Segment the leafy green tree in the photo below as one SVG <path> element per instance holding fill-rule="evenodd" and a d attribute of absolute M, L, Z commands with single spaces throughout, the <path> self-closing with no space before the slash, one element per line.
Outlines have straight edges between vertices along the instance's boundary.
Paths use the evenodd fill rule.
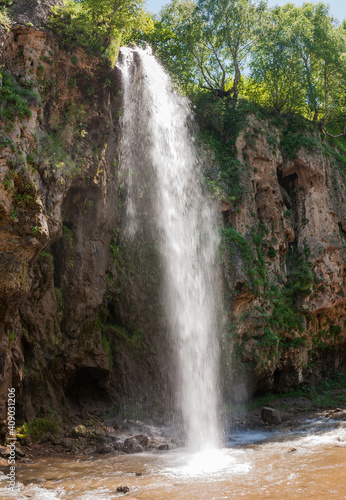
<path fill-rule="evenodd" d="M 194 0 L 172 0 L 169 4 L 165 5 L 162 9 L 159 16 L 144 13 L 144 21 L 139 23 L 129 34 L 126 41 L 133 41 L 140 45 L 149 43 L 155 54 L 164 65 L 180 88 L 186 92 L 189 92 L 196 82 L 196 77 L 198 70 L 197 66 L 190 49 L 188 32 L 192 24 L 191 20 L 196 6 Z"/>
<path fill-rule="evenodd" d="M 208 90 L 220 97 L 233 95 L 234 99 L 238 97 L 241 74 L 248 53 L 258 34 L 258 24 L 260 17 L 265 9 L 265 2 L 258 0 L 200 0 L 196 3 L 192 0 L 173 0 L 161 10 L 158 20 L 154 20 L 154 30 L 149 34 L 142 34 L 142 38 L 150 43 L 160 58 L 168 68 L 180 81 L 186 89 L 192 88 L 198 85 L 202 89 Z"/>
<path fill-rule="evenodd" d="M 154 23 L 155 27 L 151 35 L 147 40 L 153 48 L 154 51 L 170 72 L 175 80 L 187 91 L 191 90 L 196 84 L 198 80 L 199 68 L 194 56 L 193 51 L 197 34 L 200 29 L 200 21 L 196 12 L 196 3 L 192 0 L 173 0 L 161 9 L 159 17 Z"/>
<path fill-rule="evenodd" d="M 269 11 L 262 26 L 262 33 L 252 51 L 251 60 L 251 79 L 261 87 L 267 97 L 266 104 L 278 111 L 291 112 L 301 110 L 304 105 L 303 76 L 303 66 L 299 52 L 300 34 L 303 27 L 303 20 L 298 8 L 292 4 L 288 4 L 282 7 L 277 7 Z"/>
<path fill-rule="evenodd" d="M 329 12 L 329 8 L 323 3 L 314 4 L 306 3 L 301 8 L 290 4 L 270 10 L 262 27 L 262 35 L 253 48 L 251 58 L 251 77 L 247 85 L 247 94 L 259 103 L 268 105 L 281 112 L 297 112 L 312 119 L 323 130 L 328 133 L 327 127 L 333 120 L 336 114 L 340 114 L 340 107 L 345 100 L 345 57 L 346 43 L 344 26 L 338 26 Z"/>
<path fill-rule="evenodd" d="M 155 24 L 154 20 L 153 15 L 147 12 L 144 9 L 140 9 L 135 17 L 131 23 L 126 30 L 122 32 L 122 44 L 127 45 L 136 41 L 148 39 L 155 30 Z"/>
<path fill-rule="evenodd" d="M 235 99 L 238 97 L 241 74 L 249 52 L 256 41 L 259 38 L 260 32 L 259 28 L 261 19 L 266 9 L 266 4 L 264 1 L 250 0 L 198 0 L 198 7 L 203 24 L 202 36 L 211 49 L 209 58 L 214 67 L 218 68 L 220 84 L 219 86 L 222 94 L 233 95 Z M 232 80 L 232 87 L 225 92 L 225 81 Z M 209 89 L 215 91 L 215 87 L 209 85 Z"/>
<path fill-rule="evenodd" d="M 329 8 L 323 3 L 316 4 L 306 3 L 301 9 L 304 21 L 304 25 L 309 27 L 308 31 L 302 28 L 301 33 L 300 54 L 304 65 L 304 74 L 307 91 L 307 99 L 314 112 L 313 121 L 320 121 L 320 129 L 333 120 L 340 98 L 345 92 L 345 62 L 341 54 L 346 51 L 346 40 L 344 30 L 337 26 L 336 22 L 329 13 Z"/>
<path fill-rule="evenodd" d="M 134 23 L 136 22 L 136 16 L 138 16 L 140 8 L 143 3 L 143 0 L 79 0 L 83 8 L 89 15 L 92 24 L 103 36 L 106 47 L 110 45 L 112 38 L 117 37 L 119 32 L 124 31 Z"/>
<path fill-rule="evenodd" d="M 61 45 L 67 48 L 77 45 L 82 45 L 90 51 L 94 53 L 102 54 L 113 61 L 116 59 L 118 51 L 122 38 L 126 38 L 128 32 L 132 30 L 143 19 L 141 7 L 143 0 L 102 0 L 98 1 L 94 0 L 67 0 L 62 7 L 57 6 L 52 9 L 53 13 L 49 21 L 48 26 L 57 33 L 60 38 Z"/>

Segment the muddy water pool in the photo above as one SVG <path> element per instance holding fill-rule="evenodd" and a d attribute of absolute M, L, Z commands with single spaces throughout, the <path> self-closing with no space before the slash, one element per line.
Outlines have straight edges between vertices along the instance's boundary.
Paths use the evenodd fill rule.
<path fill-rule="evenodd" d="M 50 457 L 37 459 L 33 464 L 17 464 L 17 479 L 18 489 L 15 497 L 10 495 L 5 488 L 0 488 L 0 499 L 80 499 L 84 500 L 125 498 L 129 499 L 162 500 L 204 499 L 208 500 L 231 499 L 271 499 L 275 500 L 294 499 L 319 499 L 346 498 L 346 423 L 334 422 L 323 423 L 316 420 L 307 420 L 295 431 L 272 432 L 263 430 L 238 432 L 233 434 L 228 448 L 206 452 L 192 453 L 185 449 L 171 451 L 96 457 Z M 127 486 L 130 490 L 126 494 L 115 491 L 120 486 Z"/>

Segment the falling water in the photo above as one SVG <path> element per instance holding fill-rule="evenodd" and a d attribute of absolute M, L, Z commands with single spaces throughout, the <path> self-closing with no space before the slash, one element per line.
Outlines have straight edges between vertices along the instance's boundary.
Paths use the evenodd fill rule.
<path fill-rule="evenodd" d="M 128 235 L 135 235 L 143 204 L 143 189 L 149 186 L 151 199 L 150 203 L 157 231 L 164 272 L 164 301 L 176 358 L 176 403 L 182 417 L 188 446 L 198 450 L 212 449 L 219 446 L 220 441 L 217 408 L 218 404 L 218 350 L 216 318 L 216 304 L 215 261 L 218 244 L 217 215 L 211 202 L 202 192 L 201 181 L 201 167 L 191 130 L 193 119 L 187 100 L 173 91 L 169 77 L 148 50 L 122 48 L 119 64 L 123 77 L 124 108 L 123 113 L 122 168 L 127 173 L 127 201 Z"/>

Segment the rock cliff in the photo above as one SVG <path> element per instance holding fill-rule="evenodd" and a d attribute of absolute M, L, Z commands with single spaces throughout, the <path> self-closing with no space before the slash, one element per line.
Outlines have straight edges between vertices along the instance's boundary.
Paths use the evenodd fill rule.
<path fill-rule="evenodd" d="M 146 349 L 154 350 L 136 326 L 135 320 L 138 316 L 150 326 L 145 300 L 136 297 L 129 310 L 126 306 L 131 290 L 130 285 L 121 302 L 117 298 L 116 236 L 120 226 L 122 186 L 118 178 L 117 162 L 120 131 L 121 95 L 119 76 L 102 60 L 90 57 L 81 48 L 68 52 L 59 49 L 58 44 L 42 30 L 18 25 L 2 35 L 2 58 L 4 66 L 2 89 L 0 192 L 0 304 L 0 377 L 1 421 L 6 416 L 7 387 L 17 388 L 17 418 L 31 421 L 35 416 L 63 410 L 79 411 L 90 403 L 98 403 L 102 411 L 118 393 L 129 399 L 135 395 L 138 406 L 147 398 L 152 405 L 159 395 L 156 385 L 164 383 L 155 356 L 142 356 Z"/>
<path fill-rule="evenodd" d="M 87 55 L 83 49 L 62 50 L 53 36 L 36 27 L 17 25 L 2 34 L 2 49 L 0 202 L 0 421 L 6 418 L 7 387 L 17 388 L 17 419 L 29 421 L 36 417 L 56 412 L 69 415 L 97 408 L 100 414 L 112 409 L 124 417 L 141 418 L 146 413 L 162 417 L 170 400 L 167 326 L 161 310 L 159 258 L 150 237 L 141 234 L 130 249 L 122 238 L 124 181 L 118 168 L 121 106 L 121 77 L 101 59 Z M 226 310 L 222 343 L 222 366 L 225 395 L 238 400 L 248 394 L 271 389 L 284 390 L 304 382 L 317 383 L 322 377 L 344 369 L 346 359 L 345 316 L 345 248 L 346 227 L 344 175 L 330 151 L 329 157 L 322 143 L 300 148 L 292 159 L 280 151 L 282 129 L 250 114 L 236 142 L 237 160 L 241 166 L 240 181 L 244 194 L 238 205 L 224 199 L 220 203 L 224 219 L 222 254 Z"/>
<path fill-rule="evenodd" d="M 308 133 L 303 147 L 299 143 L 300 130 L 295 131 L 298 147 L 293 142 L 287 151 L 285 143 L 284 121 L 279 127 L 268 120 L 259 121 L 254 115 L 249 115 L 246 123 L 236 142 L 236 155 L 241 167 L 240 181 L 244 188 L 243 201 L 236 207 L 223 202 L 222 210 L 227 224 L 232 225 L 233 233 L 226 232 L 227 249 L 225 275 L 230 296 L 229 303 L 233 356 L 232 358 L 238 374 L 233 375 L 247 385 L 247 392 L 271 390 L 284 391 L 303 382 L 318 384 L 323 377 L 344 373 L 346 357 L 345 292 L 345 245 L 346 229 L 344 159 L 340 158 L 335 150 Z"/>

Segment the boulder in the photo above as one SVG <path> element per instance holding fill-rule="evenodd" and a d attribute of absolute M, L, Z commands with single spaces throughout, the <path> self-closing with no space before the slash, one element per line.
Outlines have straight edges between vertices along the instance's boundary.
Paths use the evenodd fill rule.
<path fill-rule="evenodd" d="M 130 489 L 128 486 L 119 486 L 116 491 L 118 492 L 127 493 L 131 490 Z"/>
<path fill-rule="evenodd" d="M 126 453 L 138 453 L 143 451 L 143 447 L 141 445 L 135 437 L 129 437 L 131 438 L 127 438 L 124 442 L 123 451 Z"/>
<path fill-rule="evenodd" d="M 134 436 L 134 439 L 136 439 L 138 443 L 142 446 L 147 446 L 149 442 L 148 436 L 145 435 L 145 434 L 142 434 Z"/>
<path fill-rule="evenodd" d="M 281 416 L 279 411 L 273 408 L 267 407 L 262 407 L 261 410 L 261 418 L 264 422 L 268 424 L 272 424 L 276 425 L 281 423 Z"/>
<path fill-rule="evenodd" d="M 76 438 L 81 437 L 88 437 L 90 436 L 90 432 L 84 425 L 80 424 L 73 429 L 71 435 Z"/>
<path fill-rule="evenodd" d="M 9 456 L 10 452 L 9 448 L 5 446 L 0 446 L 0 457 L 5 458 L 7 458 Z"/>
<path fill-rule="evenodd" d="M 342 421 L 346 421 L 346 410 L 338 409 L 335 410 L 328 413 L 328 420 L 335 420 Z"/>
<path fill-rule="evenodd" d="M 105 443 L 98 447 L 96 451 L 99 454 L 105 454 L 114 453 L 116 450 L 113 444 L 111 443 Z"/>
<path fill-rule="evenodd" d="M 26 24 L 30 23 L 38 28 L 45 25 L 49 16 L 51 13 L 51 8 L 57 5 L 62 6 L 64 1 L 60 0 L 46 0 L 42 1 L 38 0 L 14 0 L 11 4 L 8 10 L 12 19 L 16 22 L 20 24 Z"/>

